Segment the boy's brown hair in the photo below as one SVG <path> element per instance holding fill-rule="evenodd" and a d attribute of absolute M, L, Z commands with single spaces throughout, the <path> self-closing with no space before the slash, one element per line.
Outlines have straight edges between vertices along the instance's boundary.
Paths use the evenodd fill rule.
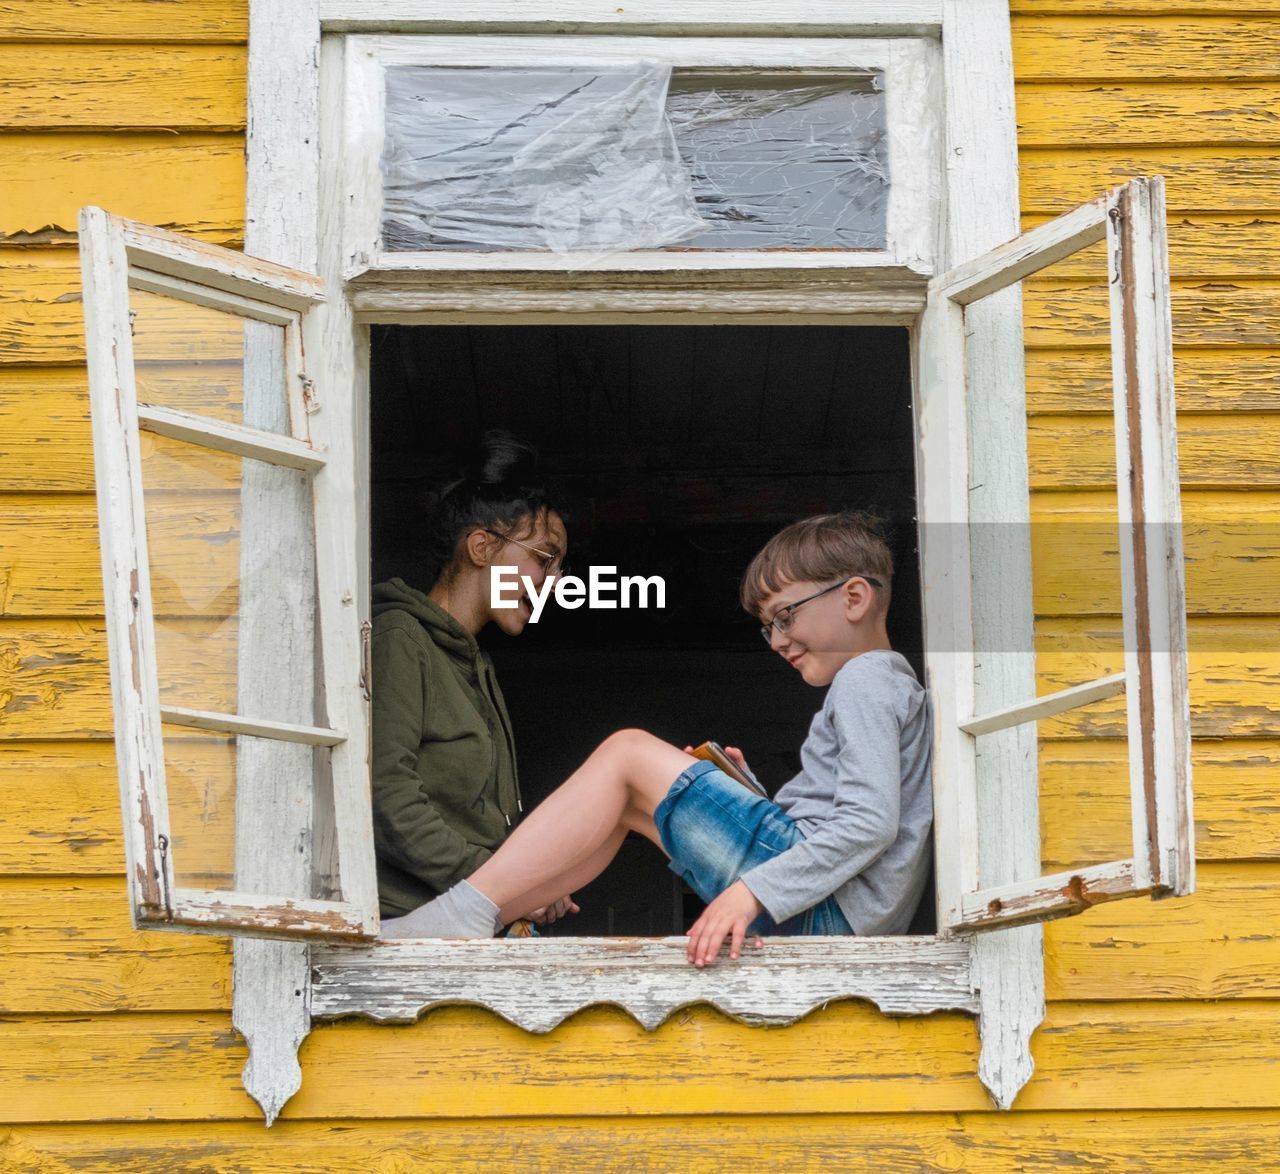
<path fill-rule="evenodd" d="M 881 520 L 865 512 L 846 511 L 806 518 L 790 524 L 770 539 L 754 558 L 744 573 L 740 588 L 740 602 L 747 612 L 756 616 L 763 600 L 790 582 L 828 583 L 856 576 L 867 576 L 879 580 L 883 587 L 875 589 L 879 611 L 888 608 L 893 570 L 892 554 L 884 538 Z"/>

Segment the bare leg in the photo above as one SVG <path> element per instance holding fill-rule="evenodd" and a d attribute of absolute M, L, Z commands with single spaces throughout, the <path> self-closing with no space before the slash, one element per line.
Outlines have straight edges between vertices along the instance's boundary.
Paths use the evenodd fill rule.
<path fill-rule="evenodd" d="M 627 834 L 627 828 L 619 830 L 597 850 L 596 854 L 580 865 L 576 873 L 563 875 L 549 883 L 525 893 L 499 910 L 502 923 L 507 924 L 576 891 L 580 890 L 600 875 L 614 858 Z"/>
<path fill-rule="evenodd" d="M 652 814 L 678 776 L 697 760 L 679 749 L 641 730 L 623 730 L 605 739 L 580 768 L 528 816 L 496 853 L 468 878 L 469 883 L 506 913 L 531 894 L 542 898 L 529 909 L 568 894 L 588 872 L 597 876 L 614 856 L 627 830 L 633 830 L 659 842 Z"/>

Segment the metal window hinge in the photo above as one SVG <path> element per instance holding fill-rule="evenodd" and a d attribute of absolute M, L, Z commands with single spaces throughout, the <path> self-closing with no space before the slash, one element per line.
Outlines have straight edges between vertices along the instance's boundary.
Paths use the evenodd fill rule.
<path fill-rule="evenodd" d="M 361 670 L 359 678 L 359 684 L 364 701 L 372 701 L 371 686 L 371 633 L 372 629 L 371 622 L 365 620 L 361 625 Z"/>
<path fill-rule="evenodd" d="M 315 414 L 320 408 L 320 403 L 314 381 L 304 373 L 300 371 L 299 378 L 302 384 L 303 403 L 306 414 Z"/>
<path fill-rule="evenodd" d="M 169 851 L 171 845 L 167 835 L 160 833 L 157 837 L 160 858 L 159 867 L 159 876 L 166 919 L 171 921 L 174 915 L 173 900 L 170 885 L 171 868 Z"/>
<path fill-rule="evenodd" d="M 1115 255 L 1111 263 L 1111 284 L 1120 281 L 1122 272 L 1122 258 L 1123 244 L 1120 236 L 1125 220 L 1124 212 L 1118 206 L 1113 206 L 1108 211 L 1108 216 L 1111 222 L 1115 245 Z"/>

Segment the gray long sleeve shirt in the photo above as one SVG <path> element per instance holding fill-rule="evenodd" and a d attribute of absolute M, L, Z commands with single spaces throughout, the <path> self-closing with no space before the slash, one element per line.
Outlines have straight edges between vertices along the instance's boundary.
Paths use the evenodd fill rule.
<path fill-rule="evenodd" d="M 805 839 L 773 859 L 743 874 L 742 880 L 777 922 L 793 916 L 833 895 L 857 935 L 901 934 L 908 928 L 928 877 L 932 815 L 930 713 L 926 693 L 905 658 L 890 650 L 872 650 L 855 657 L 839 669 L 801 749 L 801 771 L 781 788 L 774 800 L 795 822 Z"/>

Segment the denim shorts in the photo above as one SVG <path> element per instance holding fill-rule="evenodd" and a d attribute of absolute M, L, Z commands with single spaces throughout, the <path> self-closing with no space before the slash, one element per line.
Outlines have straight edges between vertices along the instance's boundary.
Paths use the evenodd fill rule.
<path fill-rule="evenodd" d="M 752 868 L 781 854 L 805 838 L 792 821 L 778 806 L 735 781 L 709 761 L 698 761 L 680 774 L 653 814 L 663 846 L 671 859 L 670 866 L 703 901 L 710 902 Z M 764 911 L 749 928 L 752 933 L 764 935 L 847 935 L 853 932 L 832 895 L 815 906 L 778 924 Z"/>

